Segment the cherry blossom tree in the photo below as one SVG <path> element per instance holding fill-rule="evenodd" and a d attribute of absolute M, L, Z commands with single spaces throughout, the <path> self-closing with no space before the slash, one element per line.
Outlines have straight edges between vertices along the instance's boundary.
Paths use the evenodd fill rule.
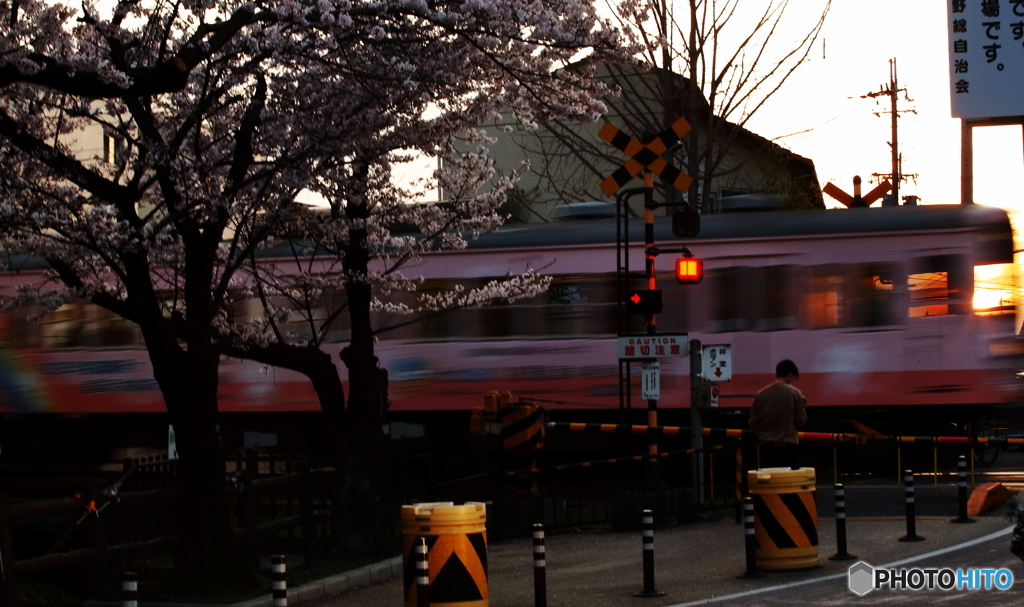
<path fill-rule="evenodd" d="M 217 363 L 224 353 L 294 369 L 310 376 L 328 421 L 340 434 L 335 446 L 347 487 L 342 491 L 348 527 L 386 528 L 387 475 L 378 474 L 383 446 L 380 431 L 383 387 L 373 352 L 372 307 L 404 313 L 528 296 L 546 285 L 533 271 L 480 289 L 421 297 L 415 306 L 388 301 L 388 294 L 417 285 L 399 271 L 404 262 L 434 248 L 464 246 L 466 237 L 501 224 L 496 210 L 510 181 L 484 187 L 493 172 L 484 153 L 468 154 L 438 175 L 447 191 L 459 192 L 451 207 L 406 204 L 410 192 L 392 184 L 391 169 L 408 158 L 405 149 L 446 156 L 456 135 L 504 110 L 537 122 L 556 117 L 592 121 L 601 113 L 604 86 L 562 68 L 582 53 L 599 60 L 623 50 L 617 31 L 597 18 L 589 1 L 428 2 L 423 0 L 352 2 L 196 0 L 185 2 L 120 1 L 108 15 L 88 1 L 79 9 L 33 0 L 11 0 L 0 23 L 0 226 L 6 247 L 44 257 L 52 267 L 47 285 L 25 285 L 8 305 L 39 305 L 44 311 L 81 297 L 138 323 L 179 444 L 186 535 L 197 570 L 213 578 L 232 573 L 233 554 L 217 429 Z M 299 342 L 279 327 L 282 300 L 300 310 L 325 293 L 344 292 L 346 303 L 331 314 L 349 314 L 353 334 L 341 357 L 350 375 L 347 401 L 336 365 L 320 347 L 324 325 Z M 256 261 L 268 247 L 300 244 L 300 272 Z M 264 302 L 264 314 L 252 320 L 236 317 L 237 302 L 253 296 Z M 296 200 L 303 191 L 317 192 L 329 202 L 330 213 L 320 215 Z M 104 132 L 104 154 L 81 148 L 83 132 Z M 388 228 L 396 222 L 412 223 L 422 231 L 418 237 L 392 235 Z"/>

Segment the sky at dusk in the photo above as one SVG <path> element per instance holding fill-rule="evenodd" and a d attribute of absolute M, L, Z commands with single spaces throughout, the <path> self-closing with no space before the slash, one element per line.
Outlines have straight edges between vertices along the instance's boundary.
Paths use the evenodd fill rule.
<path fill-rule="evenodd" d="M 960 203 L 960 119 L 951 118 L 946 0 L 834 0 L 821 37 L 805 65 L 751 122 L 748 128 L 801 155 L 814 159 L 821 186 L 831 181 L 852 194 L 852 177 L 859 174 L 864 180 L 867 192 L 871 173 L 890 173 L 891 114 L 873 115 L 890 109 L 889 97 L 861 98 L 889 83 L 889 60 L 896 58 L 900 93 L 898 110 L 916 110 L 899 118 L 899 145 L 903 158 L 903 173 L 918 175 L 901 186 L 900 195 L 919 195 L 923 204 Z M 1001 207 L 1024 214 L 1024 139 L 1021 126 L 974 128 L 974 201 Z M 1017 71 L 1016 81 L 1024 84 L 1024 65 L 1010 65 L 1006 69 Z M 1004 11 L 1011 12 L 1008 0 L 1000 1 Z M 840 206 L 826 195 L 827 206 Z M 981 0 L 968 0 L 969 7 Z"/>

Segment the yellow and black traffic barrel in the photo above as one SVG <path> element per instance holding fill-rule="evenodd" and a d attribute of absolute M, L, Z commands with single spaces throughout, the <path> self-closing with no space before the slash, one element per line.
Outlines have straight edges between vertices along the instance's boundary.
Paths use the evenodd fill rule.
<path fill-rule="evenodd" d="M 755 510 L 756 564 L 758 570 L 787 570 L 813 568 L 819 565 L 818 548 L 817 515 L 815 496 L 815 468 L 802 468 L 798 470 L 787 468 L 766 468 L 748 471 L 748 486 Z"/>
<path fill-rule="evenodd" d="M 436 502 L 402 506 L 401 518 L 403 533 L 403 574 L 405 607 L 417 607 L 416 572 L 412 549 L 417 537 L 425 537 L 428 546 L 429 602 L 432 607 L 487 607 L 489 599 L 487 564 L 486 508 L 484 503 L 470 502 L 456 506 L 451 502 Z"/>

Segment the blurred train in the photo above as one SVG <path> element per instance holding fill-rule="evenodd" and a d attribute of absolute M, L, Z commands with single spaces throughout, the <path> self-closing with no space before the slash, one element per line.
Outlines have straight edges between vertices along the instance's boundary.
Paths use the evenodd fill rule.
<path fill-rule="evenodd" d="M 668 216 L 656 219 L 655 241 L 666 249 L 685 245 L 704 262 L 705 278 L 697 285 L 676 284 L 671 254 L 656 260 L 658 288 L 663 289 L 664 311 L 657 318 L 658 332 L 686 333 L 706 344 L 731 344 L 733 378 L 720 386 L 719 409 L 748 408 L 753 393 L 773 379 L 777 360 L 794 359 L 801 371 L 798 383 L 814 409 L 908 411 L 922 419 L 942 418 L 969 421 L 994 407 L 1013 410 L 1024 398 L 1018 374 L 1022 365 L 1013 234 L 1006 212 L 993 207 L 952 205 L 813 211 L 775 211 L 704 216 L 698 237 L 675 238 Z M 545 407 L 570 419 L 574 413 L 617 410 L 620 406 L 617 352 L 616 220 L 604 218 L 540 224 L 508 225 L 471 243 L 467 250 L 432 253 L 405 269 L 408 276 L 424 276 L 423 290 L 442 289 L 456 283 L 475 285 L 530 266 L 554 277 L 549 291 L 532 299 L 446 313 L 381 334 L 378 349 L 381 365 L 389 370 L 391 410 L 394 414 L 464 411 L 481 406 L 484 391 L 503 390 L 550 401 Z M 27 322 L 28 310 L 0 318 L 0 413 L 140 413 L 164 410 L 137 328 L 94 306 L 79 301 L 52 312 L 40 323 Z M 228 358 L 221 365 L 221 407 L 224 412 L 316 411 L 319 407 L 312 388 L 300 374 Z M 659 408 L 670 411 L 689 407 L 689 363 L 687 358 L 663 358 Z M 630 267 L 643 271 L 643 221 L 630 224 Z M 33 278 L 33 270 L 23 268 L 2 279 L 4 293 Z M 348 326 L 334 326 L 327 345 L 337 352 L 348 338 Z M 630 331 L 643 333 L 643 317 L 633 315 Z M 402 321 L 377 314 L 380 326 Z M 630 284 L 643 289 L 641 277 Z"/>

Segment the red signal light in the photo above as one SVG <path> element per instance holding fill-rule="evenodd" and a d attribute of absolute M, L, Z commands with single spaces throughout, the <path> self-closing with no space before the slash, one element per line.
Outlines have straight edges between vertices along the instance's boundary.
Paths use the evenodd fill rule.
<path fill-rule="evenodd" d="M 676 278 L 679 283 L 686 284 L 695 284 L 700 282 L 703 277 L 703 264 L 702 260 L 691 257 L 683 257 L 676 260 L 675 269 Z"/>

